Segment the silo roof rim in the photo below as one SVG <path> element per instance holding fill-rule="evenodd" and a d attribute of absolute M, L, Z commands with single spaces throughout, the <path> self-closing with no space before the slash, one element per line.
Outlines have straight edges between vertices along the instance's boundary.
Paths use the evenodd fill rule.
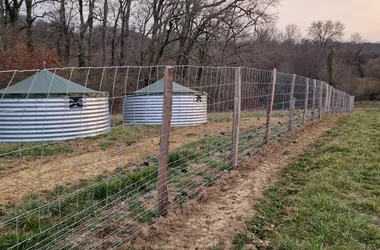
<path fill-rule="evenodd" d="M 107 96 L 107 92 L 104 92 L 91 89 L 66 79 L 60 76 L 49 71 L 45 69 L 15 84 L 3 89 L 0 89 L 0 97 L 4 96 L 5 97 L 33 97 L 38 96 L 43 97 L 43 95 L 51 97 L 64 96 L 74 95 L 97 96 Z"/>
<path fill-rule="evenodd" d="M 161 79 L 147 86 L 132 93 L 128 94 L 129 95 L 136 95 L 155 94 L 160 94 L 164 92 L 164 78 L 161 78 Z M 194 90 L 187 87 L 181 85 L 173 81 L 173 85 L 172 90 L 173 93 L 182 94 L 190 94 L 188 93 L 197 94 L 203 94 L 203 92 L 201 91 Z"/>

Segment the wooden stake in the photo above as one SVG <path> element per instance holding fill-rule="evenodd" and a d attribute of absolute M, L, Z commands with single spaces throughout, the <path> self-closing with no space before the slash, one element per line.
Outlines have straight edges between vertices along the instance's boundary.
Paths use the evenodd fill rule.
<path fill-rule="evenodd" d="M 329 111 L 327 111 L 330 115 L 331 111 L 331 100 L 333 87 L 330 85 L 329 86 L 328 99 L 328 103 L 327 110 Z"/>
<path fill-rule="evenodd" d="M 238 165 L 238 157 L 239 135 L 239 124 L 240 120 L 241 102 L 241 80 L 242 68 L 236 68 L 235 71 L 235 78 L 234 99 L 234 106 L 233 125 L 232 138 L 233 142 L 232 145 L 231 164 L 231 168 L 236 168 Z"/>
<path fill-rule="evenodd" d="M 328 112 L 328 101 L 329 85 L 326 83 L 324 83 L 326 87 L 325 100 L 324 114 L 327 114 Z"/>
<path fill-rule="evenodd" d="M 296 76 L 297 75 L 293 74 L 291 85 L 290 97 L 289 108 L 289 115 L 288 130 L 291 131 L 292 129 L 293 120 L 294 104 L 294 91 Z"/>
<path fill-rule="evenodd" d="M 323 82 L 319 81 L 319 103 L 318 108 L 319 106 L 319 111 L 318 118 L 321 119 L 323 114 L 323 87 L 324 86 Z"/>
<path fill-rule="evenodd" d="M 316 81 L 317 80 L 313 79 L 313 92 L 312 107 L 312 120 L 316 119 L 315 118 L 315 114 L 316 98 Z"/>
<path fill-rule="evenodd" d="M 347 95 L 348 97 L 347 93 L 344 93 L 344 95 L 343 99 L 344 97 L 343 102 L 343 111 L 346 112 L 347 112 Z"/>
<path fill-rule="evenodd" d="M 276 74 L 276 69 L 274 69 L 273 72 L 271 90 L 271 97 L 269 103 L 268 102 L 266 121 L 266 133 L 264 139 L 264 144 L 268 144 L 270 140 L 270 136 L 271 132 L 270 130 L 271 116 L 273 107 L 275 90 L 276 80 L 277 72 Z"/>
<path fill-rule="evenodd" d="M 307 110 L 308 106 L 308 102 L 309 88 L 309 79 L 306 79 L 306 86 L 305 95 L 304 110 L 302 121 L 302 123 L 305 123 Z"/>
<path fill-rule="evenodd" d="M 163 102 L 162 127 L 161 125 L 160 142 L 159 164 L 158 171 L 158 209 L 159 215 L 163 216 L 167 216 L 168 202 L 167 177 L 168 160 L 169 148 L 169 143 L 170 127 L 172 112 L 172 94 L 173 72 L 173 68 L 168 66 L 165 69 L 164 85 Z"/>

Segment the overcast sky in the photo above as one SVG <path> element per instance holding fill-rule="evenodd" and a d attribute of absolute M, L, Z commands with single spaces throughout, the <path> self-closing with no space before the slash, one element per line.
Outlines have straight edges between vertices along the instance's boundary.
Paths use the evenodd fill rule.
<path fill-rule="evenodd" d="M 380 41 L 380 0 L 281 0 L 281 3 L 277 10 L 279 16 L 278 27 L 282 30 L 287 24 L 292 23 L 296 24 L 301 28 L 303 36 L 307 36 L 307 29 L 312 21 L 321 20 L 327 20 L 340 21 L 346 26 L 344 39 L 348 39 L 352 33 L 357 32 L 361 34 L 366 40 L 371 42 Z"/>

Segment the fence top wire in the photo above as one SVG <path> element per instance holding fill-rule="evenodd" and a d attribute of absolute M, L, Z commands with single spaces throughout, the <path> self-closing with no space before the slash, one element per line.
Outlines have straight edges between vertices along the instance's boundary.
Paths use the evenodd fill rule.
<path fill-rule="evenodd" d="M 157 178 L 163 177 L 158 172 L 159 157 L 167 153 L 169 160 L 167 166 L 169 170 L 166 182 L 171 203 L 170 206 L 175 206 L 191 195 L 197 195 L 199 187 L 209 184 L 230 168 L 232 138 L 231 133 L 233 126 L 235 91 L 235 75 L 240 69 L 241 81 L 239 138 L 238 151 L 239 160 L 244 158 L 247 149 L 261 147 L 268 126 L 272 126 L 271 138 L 279 136 L 286 131 L 289 123 L 297 126 L 313 119 L 312 112 L 327 102 L 327 88 L 334 105 L 330 113 L 343 112 L 342 108 L 352 108 L 342 101 L 342 91 L 336 90 L 325 82 L 291 74 L 251 68 L 185 65 L 173 65 L 173 81 L 186 87 L 207 93 L 207 102 L 196 108 L 206 112 L 208 123 L 191 127 L 170 128 L 170 149 L 158 153 L 158 145 L 164 134 L 154 127 L 145 127 L 134 124 L 126 124 L 121 120 L 103 135 L 69 142 L 65 141 L 58 145 L 72 147 L 74 152 L 65 153 L 63 147 L 58 149 L 59 154 L 49 156 L 49 148 L 54 147 L 55 142 L 47 141 L 40 144 L 14 143 L 9 151 L 0 151 L 0 162 L 10 163 L 14 167 L 32 166 L 35 170 L 26 176 L 10 180 L 0 175 L 0 180 L 5 180 L 0 194 L 13 193 L 10 199 L 14 203 L 7 215 L 1 218 L 0 229 L 0 241 L 3 230 L 13 233 L 16 239 L 10 248 L 17 248 L 25 243 L 25 249 L 40 247 L 44 249 L 54 247 L 74 247 L 83 243 L 86 248 L 96 248 L 108 239 L 98 237 L 106 227 L 111 229 L 108 236 L 117 235 L 126 228 L 123 241 L 133 236 L 144 226 L 159 216 L 156 206 Z M 99 91 L 106 91 L 110 94 L 104 99 L 105 107 L 110 113 L 125 116 L 123 102 L 129 98 L 128 93 L 134 92 L 164 78 L 164 65 L 150 66 L 72 67 L 45 69 L 81 85 Z M 0 126 L 5 126 L 1 119 L 15 113 L 26 114 L 37 113 L 47 105 L 40 100 L 31 102 L 30 90 L 25 100 L 20 101 L 21 107 L 0 108 Z M 0 83 L 7 86 L 42 69 L 29 70 L 14 70 L 0 71 L 0 75 L 6 76 Z M 272 120 L 265 124 L 269 105 L 273 107 Z M 46 89 L 47 97 L 52 97 L 52 79 Z M 320 93 L 326 102 L 316 100 L 318 107 L 313 106 L 313 100 L 318 98 Z M 50 125 L 44 122 L 40 131 L 45 134 Z M 174 107 L 171 113 L 183 114 L 187 112 Z M 1 99 L 0 104 L 9 105 L 11 100 Z M 47 122 L 48 112 L 42 112 L 41 117 Z M 157 98 L 151 91 L 147 91 L 148 98 Z M 51 109 L 59 109 L 62 105 L 50 105 Z M 286 113 L 290 111 L 294 113 L 290 121 Z M 154 110 L 160 110 L 161 106 L 154 104 Z M 29 130 L 37 124 L 26 124 Z M 64 101 L 68 105 L 69 90 Z M 147 102 L 143 100 L 141 106 L 146 108 Z M 295 102 L 291 104 L 290 91 Z M 29 222 L 33 222 L 34 228 L 29 228 Z M 85 121 L 82 113 L 78 120 Z M 64 125 L 62 133 L 69 128 Z M 100 113 L 96 111 L 93 116 L 97 117 Z M 28 159 L 28 150 L 33 153 Z M 200 101 L 194 95 L 193 101 Z M 28 103 L 34 103 L 30 108 Z"/>

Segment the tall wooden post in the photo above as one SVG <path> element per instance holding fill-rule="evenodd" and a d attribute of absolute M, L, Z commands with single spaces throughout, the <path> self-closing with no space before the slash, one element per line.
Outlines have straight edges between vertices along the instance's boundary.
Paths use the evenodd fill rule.
<path fill-rule="evenodd" d="M 335 98 L 336 94 L 336 90 L 334 87 L 332 90 L 331 98 L 332 112 L 333 113 L 335 113 L 335 108 L 336 100 Z"/>
<path fill-rule="evenodd" d="M 305 95 L 304 110 L 303 114 L 302 123 L 305 123 L 307 111 L 308 105 L 309 88 L 309 79 L 306 79 L 306 84 Z"/>
<path fill-rule="evenodd" d="M 333 88 L 332 95 L 332 110 L 333 108 L 332 112 L 335 113 L 336 113 L 336 90 L 337 89 Z"/>
<path fill-rule="evenodd" d="M 313 92 L 312 107 L 312 120 L 316 119 L 315 118 L 315 113 L 316 97 L 316 81 L 317 80 L 313 79 Z"/>
<path fill-rule="evenodd" d="M 347 93 L 346 92 L 345 99 L 345 112 L 348 112 L 349 110 L 349 96 L 351 96 Z"/>
<path fill-rule="evenodd" d="M 332 113 L 331 109 L 332 105 L 332 96 L 333 90 L 334 88 L 330 85 L 329 89 L 329 93 L 328 100 L 329 98 L 328 103 L 328 112 L 331 113 Z"/>
<path fill-rule="evenodd" d="M 165 216 L 167 215 L 168 203 L 167 177 L 169 146 L 170 127 L 172 112 L 172 94 L 173 72 L 173 68 L 168 66 L 165 69 L 164 83 L 163 104 L 162 123 L 160 137 L 160 151 L 159 156 L 158 179 L 158 209 L 159 215 Z"/>
<path fill-rule="evenodd" d="M 328 114 L 328 101 L 329 89 L 329 85 L 326 83 L 324 83 L 326 87 L 325 100 L 324 114 Z"/>
<path fill-rule="evenodd" d="M 341 91 L 337 90 L 336 95 L 337 102 L 336 103 L 336 113 L 340 113 L 340 92 Z"/>
<path fill-rule="evenodd" d="M 347 112 L 347 100 L 348 94 L 346 93 L 344 93 L 344 103 L 343 104 L 344 108 L 344 112 Z"/>
<path fill-rule="evenodd" d="M 268 144 L 270 140 L 270 130 L 271 116 L 273 107 L 275 90 L 276 80 L 277 73 L 275 68 L 273 71 L 273 72 L 271 88 L 271 95 L 269 103 L 267 104 L 268 108 L 267 106 L 266 126 L 266 133 L 264 139 L 264 144 Z"/>
<path fill-rule="evenodd" d="M 288 130 L 291 131 L 292 129 L 293 119 L 294 105 L 295 107 L 294 98 L 294 91 L 296 76 L 297 75 L 293 74 L 291 85 L 290 97 L 289 104 L 289 115 Z"/>
<path fill-rule="evenodd" d="M 319 103 L 318 107 L 319 109 L 318 118 L 321 119 L 323 115 L 323 89 L 324 83 L 320 81 L 319 82 Z"/>
<path fill-rule="evenodd" d="M 333 98 L 334 102 L 334 113 L 337 113 L 338 101 L 338 93 L 337 89 L 334 88 L 334 100 Z"/>
<path fill-rule="evenodd" d="M 342 113 L 342 109 L 343 97 L 343 91 L 339 91 L 339 111 L 337 112 Z"/>
<path fill-rule="evenodd" d="M 234 99 L 234 108 L 233 121 L 232 142 L 231 167 L 235 169 L 238 165 L 238 157 L 239 135 L 239 124 L 240 120 L 241 102 L 241 86 L 242 68 L 236 68 L 235 71 L 235 78 Z"/>

